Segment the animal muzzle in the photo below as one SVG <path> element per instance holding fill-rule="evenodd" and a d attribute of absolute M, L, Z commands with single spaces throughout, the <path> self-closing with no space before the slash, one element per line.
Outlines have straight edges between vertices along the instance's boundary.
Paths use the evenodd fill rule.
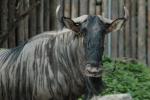
<path fill-rule="evenodd" d="M 84 75 L 90 77 L 101 77 L 102 71 L 102 65 L 97 66 L 96 64 L 96 66 L 92 64 L 87 64 L 85 67 L 84 71 Z"/>

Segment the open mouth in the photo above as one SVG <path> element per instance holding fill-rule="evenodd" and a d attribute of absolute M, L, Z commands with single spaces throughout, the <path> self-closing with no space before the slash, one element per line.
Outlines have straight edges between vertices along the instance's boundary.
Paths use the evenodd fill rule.
<path fill-rule="evenodd" d="M 85 74 L 83 75 L 90 77 L 100 77 L 100 75 L 101 77 L 100 72 L 95 73 L 97 72 L 92 72 L 88 71 L 83 73 Z"/>
<path fill-rule="evenodd" d="M 102 71 L 103 70 L 99 67 L 86 66 L 86 67 L 83 72 L 84 75 L 90 77 L 101 77 Z"/>

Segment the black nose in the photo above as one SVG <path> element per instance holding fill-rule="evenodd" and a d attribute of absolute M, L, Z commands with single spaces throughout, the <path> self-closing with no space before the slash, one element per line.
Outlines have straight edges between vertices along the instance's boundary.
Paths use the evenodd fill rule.
<path fill-rule="evenodd" d="M 92 64 L 88 64 L 88 66 L 97 67 L 99 67 L 99 64 L 97 63 L 90 63 Z"/>

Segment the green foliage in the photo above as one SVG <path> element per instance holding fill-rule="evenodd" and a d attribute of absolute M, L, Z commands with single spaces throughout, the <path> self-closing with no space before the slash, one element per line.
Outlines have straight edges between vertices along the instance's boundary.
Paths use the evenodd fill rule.
<path fill-rule="evenodd" d="M 108 58 L 105 58 L 104 61 L 104 70 L 103 79 L 105 83 L 106 86 L 102 94 L 101 95 L 111 94 L 120 93 L 130 93 L 134 99 L 135 100 L 150 100 L 150 68 L 141 64 L 134 60 L 116 60 L 114 61 Z"/>

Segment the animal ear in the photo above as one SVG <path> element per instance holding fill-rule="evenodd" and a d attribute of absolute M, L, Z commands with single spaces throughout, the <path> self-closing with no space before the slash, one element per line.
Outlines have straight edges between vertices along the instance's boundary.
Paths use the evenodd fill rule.
<path fill-rule="evenodd" d="M 115 20 L 111 23 L 112 24 L 107 25 L 107 33 L 112 32 L 114 32 L 120 30 L 124 24 L 126 20 L 125 18 L 119 18 Z"/>
<path fill-rule="evenodd" d="M 63 19 L 62 19 L 65 27 L 72 30 L 72 31 L 79 32 L 80 32 L 80 25 L 79 25 L 69 18 L 63 17 Z"/>

